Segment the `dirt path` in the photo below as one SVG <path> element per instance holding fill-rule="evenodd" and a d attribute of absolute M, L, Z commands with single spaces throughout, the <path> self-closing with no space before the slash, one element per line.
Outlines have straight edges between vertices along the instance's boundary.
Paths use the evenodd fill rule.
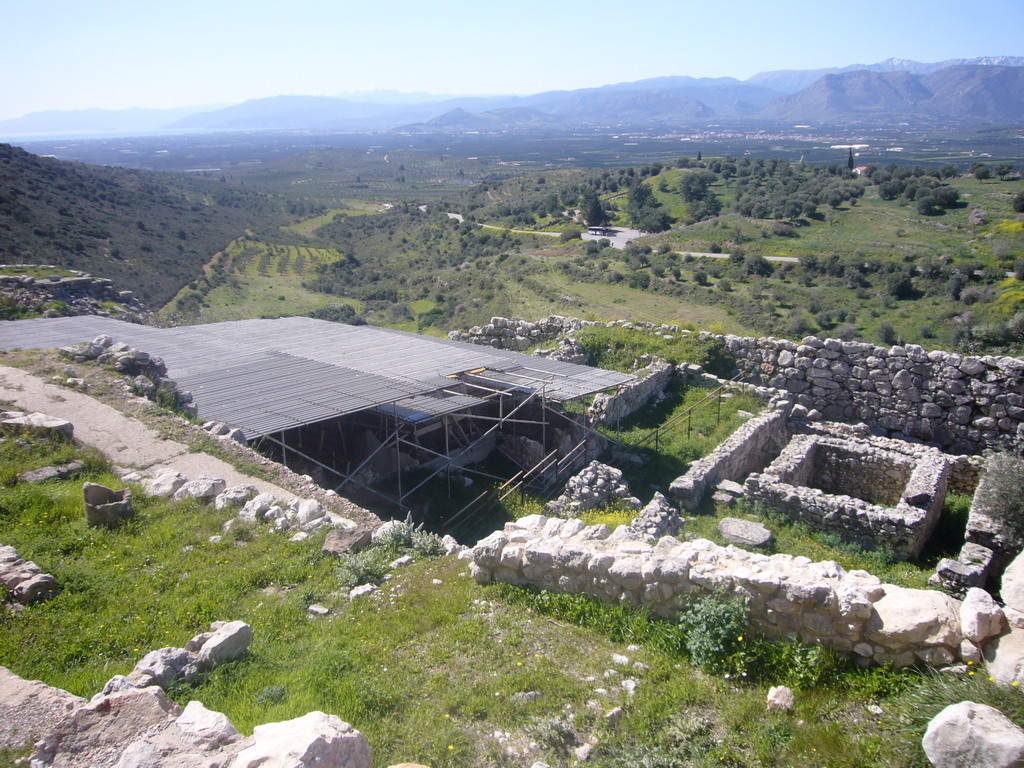
<path fill-rule="evenodd" d="M 53 385 L 30 373 L 16 368 L 0 366 L 0 398 L 25 411 L 43 413 L 70 421 L 74 426 L 75 439 L 104 453 L 115 465 L 151 472 L 164 467 L 172 468 L 192 479 L 203 474 L 224 479 L 228 485 L 249 484 L 285 500 L 296 495 L 272 483 L 246 475 L 222 460 L 204 453 L 192 453 L 186 445 L 161 437 L 157 431 L 84 394 Z"/>

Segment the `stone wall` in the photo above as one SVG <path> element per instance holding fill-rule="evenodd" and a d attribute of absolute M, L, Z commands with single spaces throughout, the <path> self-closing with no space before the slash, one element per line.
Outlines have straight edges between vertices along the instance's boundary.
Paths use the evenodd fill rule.
<path fill-rule="evenodd" d="M 750 474 L 745 483 L 744 496 L 807 523 L 812 529 L 837 534 L 868 548 L 884 546 L 903 556 L 916 557 L 930 536 L 941 515 L 951 471 L 951 463 L 935 449 L 924 449 L 924 455 L 915 458 L 892 451 L 886 451 L 868 442 L 810 435 L 796 435 L 777 458 L 763 472 Z"/>
<path fill-rule="evenodd" d="M 687 509 L 694 509 L 699 505 L 707 490 L 723 480 L 740 481 L 751 472 L 765 466 L 778 454 L 789 439 L 788 419 L 791 403 L 784 401 L 773 401 L 767 410 L 746 422 L 707 456 L 692 463 L 687 472 L 673 481 L 670 486 L 670 493 Z"/>
<path fill-rule="evenodd" d="M 645 367 L 635 372 L 638 380 L 620 387 L 614 393 L 599 393 L 595 398 L 589 410 L 589 415 L 594 421 L 613 425 L 645 406 L 653 400 L 662 396 L 674 371 L 674 366 L 666 361 L 655 358 Z"/>
<path fill-rule="evenodd" d="M 802 556 L 756 554 L 732 546 L 722 547 L 703 539 L 685 542 L 666 536 L 652 544 L 638 539 L 624 526 L 611 533 L 605 525 L 585 527 L 581 521 L 532 515 L 511 523 L 477 543 L 472 552 L 471 572 L 478 582 L 501 581 L 568 593 L 590 595 L 605 601 L 644 606 L 658 615 L 672 617 L 698 597 L 724 590 L 746 598 L 753 629 L 771 637 L 798 637 L 807 642 L 823 643 L 864 663 L 907 665 L 921 663 L 942 667 L 959 659 L 978 660 L 980 646 L 1000 629 L 976 630 L 976 622 L 967 622 L 960 601 L 938 591 L 909 589 L 886 584 L 864 571 L 846 571 L 833 561 L 814 562 Z"/>
<path fill-rule="evenodd" d="M 136 314 L 145 312 L 145 307 L 137 300 L 132 292 L 118 290 L 111 279 L 94 277 L 83 272 L 45 265 L 44 267 L 73 273 L 70 277 L 55 276 L 39 279 L 26 275 L 1 273 L 12 268 L 36 268 L 36 265 L 0 265 L 0 292 L 13 298 L 21 304 L 40 307 L 54 300 L 64 301 L 67 306 L 64 312 L 48 311 L 46 316 L 95 314 L 104 315 L 115 315 L 122 319 L 133 320 Z M 117 311 L 101 306 L 101 302 L 112 302 L 123 306 L 126 311 Z"/>
<path fill-rule="evenodd" d="M 522 351 L 535 344 L 554 340 L 567 333 L 574 332 L 586 326 L 605 325 L 603 323 L 553 315 L 534 322 L 513 318 L 493 317 L 490 323 L 483 326 L 475 326 L 464 332 L 456 331 L 449 332 L 448 337 L 453 340 L 515 351 Z"/>
<path fill-rule="evenodd" d="M 741 371 L 756 375 L 760 382 L 795 395 L 797 403 L 832 420 L 862 421 L 893 436 L 920 439 L 963 453 L 976 453 L 985 448 L 1020 450 L 1024 437 L 1024 359 L 999 356 L 967 356 L 939 350 L 928 352 L 916 345 L 881 347 L 865 343 L 807 337 L 799 344 L 781 339 L 713 336 L 723 341 Z"/>

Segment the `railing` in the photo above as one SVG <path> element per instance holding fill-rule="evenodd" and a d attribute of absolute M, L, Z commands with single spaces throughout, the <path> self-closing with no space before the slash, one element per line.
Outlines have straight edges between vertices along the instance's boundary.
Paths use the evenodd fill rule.
<path fill-rule="evenodd" d="M 575 464 L 581 457 L 585 457 L 587 438 L 584 438 L 561 457 L 558 450 L 551 451 L 532 467 L 518 472 L 498 487 L 485 490 L 448 519 L 444 524 L 446 528 L 451 528 L 469 512 L 474 510 L 479 513 L 492 510 L 516 492 L 524 493 L 527 487 L 540 481 L 540 485 L 535 485 L 536 494 L 541 501 L 548 500 L 552 494 L 552 490 L 560 487 L 562 478 L 573 469 Z"/>
<path fill-rule="evenodd" d="M 703 398 L 632 444 L 627 444 L 627 449 L 634 450 L 642 448 L 653 442 L 656 451 L 660 450 L 660 441 L 662 434 L 675 430 L 685 418 L 687 429 L 688 438 L 692 431 L 692 418 L 694 414 L 715 403 L 717 407 L 717 424 L 721 423 L 721 403 L 722 397 L 726 390 L 746 377 L 747 373 L 741 373 L 710 392 Z"/>

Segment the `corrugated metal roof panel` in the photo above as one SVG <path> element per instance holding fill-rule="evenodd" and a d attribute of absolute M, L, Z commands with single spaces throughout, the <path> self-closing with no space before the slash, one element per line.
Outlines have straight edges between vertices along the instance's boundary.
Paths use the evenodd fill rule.
<path fill-rule="evenodd" d="M 87 316 L 0 322 L 0 348 L 51 348 L 78 343 L 105 334 L 164 359 L 170 377 L 192 392 L 202 417 L 241 427 L 249 438 L 414 397 L 426 397 L 451 383 L 452 376 L 484 368 L 477 380 L 488 385 L 524 391 L 543 390 L 546 398 L 560 402 L 632 381 L 630 375 L 485 347 L 370 326 L 352 326 L 299 317 L 270 320 L 248 320 L 162 329 L 127 323 L 110 318 Z M 409 416 L 453 405 L 430 397 L 431 402 L 409 403 Z"/>

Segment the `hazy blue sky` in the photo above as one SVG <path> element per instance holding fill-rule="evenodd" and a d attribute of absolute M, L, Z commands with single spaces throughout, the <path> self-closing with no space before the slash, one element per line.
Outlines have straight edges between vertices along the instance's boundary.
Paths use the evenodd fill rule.
<path fill-rule="evenodd" d="M 4 42 L 0 50 L 0 119 L 46 109 L 169 107 L 242 100 L 280 94 L 326 94 L 378 88 L 462 94 L 529 93 L 552 89 L 587 87 L 664 75 L 747 77 L 764 70 L 841 66 L 896 57 L 927 61 L 984 55 L 1023 55 L 1024 0 L 862 0 L 852 3 L 831 3 L 826 0 L 587 0 L 438 1 L 297 0 L 0 0 Z"/>

